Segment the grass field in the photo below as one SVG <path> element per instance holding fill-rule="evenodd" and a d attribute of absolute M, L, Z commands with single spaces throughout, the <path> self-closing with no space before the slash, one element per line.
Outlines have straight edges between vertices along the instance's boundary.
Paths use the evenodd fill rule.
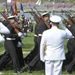
<path fill-rule="evenodd" d="M 24 45 L 23 46 L 23 52 L 24 58 L 34 47 L 34 36 L 33 38 L 34 33 L 33 32 L 29 32 L 28 35 L 28 37 L 25 37 L 22 41 Z M 40 70 L 36 71 L 36 70 L 31 73 L 26 72 L 19 74 L 15 74 L 18 75 L 44 75 L 44 70 Z M 13 71 L 13 69 L 8 69 L 4 70 L 2 75 L 15 75 Z M 1 55 L 4 51 L 4 48 L 3 43 L 0 43 L 0 53 Z M 64 71 L 63 70 L 63 75 L 68 75 L 70 74 L 68 74 Z M 66 44 L 67 40 L 66 42 L 65 40 L 65 48 L 67 51 Z M 72 72 L 74 73 L 70 75 L 74 75 L 75 75 L 75 72 Z"/>

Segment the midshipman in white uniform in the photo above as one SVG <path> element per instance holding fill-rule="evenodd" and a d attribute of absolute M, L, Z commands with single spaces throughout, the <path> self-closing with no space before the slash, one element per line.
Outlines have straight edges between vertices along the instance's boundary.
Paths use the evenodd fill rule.
<path fill-rule="evenodd" d="M 40 60 L 44 62 L 45 62 L 45 75 L 61 75 L 62 73 L 62 68 L 63 60 L 65 60 L 65 56 L 64 45 L 64 40 L 67 38 L 72 38 L 72 34 L 66 27 L 62 25 L 61 18 L 60 16 L 54 15 L 50 17 L 51 25 L 52 26 L 51 29 L 49 29 L 43 32 L 40 46 Z M 59 29 L 58 26 L 59 25 L 62 29 Z M 46 47 L 45 50 L 46 49 L 44 52 L 44 46 Z"/>

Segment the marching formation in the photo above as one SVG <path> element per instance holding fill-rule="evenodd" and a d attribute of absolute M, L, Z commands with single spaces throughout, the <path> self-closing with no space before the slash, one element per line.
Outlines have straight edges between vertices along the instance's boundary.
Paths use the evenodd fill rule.
<path fill-rule="evenodd" d="M 34 70 L 37 64 L 40 63 L 39 66 L 39 67 L 42 66 L 45 71 L 45 75 L 61 75 L 63 70 L 67 71 L 67 73 L 72 74 L 73 70 L 74 70 L 75 60 L 75 42 L 75 15 L 74 15 L 68 11 L 66 11 L 62 10 L 61 13 L 55 13 L 47 11 L 43 11 L 43 13 L 38 12 L 37 8 L 33 7 L 35 8 L 30 8 L 32 11 L 27 12 L 32 15 L 34 19 L 35 24 L 34 33 L 34 47 L 31 51 L 27 56 L 23 57 L 22 45 L 23 45 L 22 39 L 23 39 L 28 36 L 27 33 L 28 32 L 33 32 L 33 27 L 32 18 L 26 19 L 24 15 L 24 13 L 25 12 L 21 11 L 21 15 L 20 13 L 19 16 L 12 14 L 10 14 L 8 15 L 3 12 L 0 12 L 0 13 L 3 18 L 0 19 L 0 42 L 4 42 L 4 52 L 1 56 L 0 54 L 0 72 L 2 72 L 5 68 L 6 65 L 10 62 L 11 62 L 11 65 L 13 68 L 14 73 L 21 73 L 26 71 L 26 70 L 30 73 L 32 73 Z M 64 47 L 64 45 L 65 39 L 69 39 L 67 41 L 66 47 L 67 45 L 67 52 L 65 52 Z M 23 10 L 23 8 L 21 8 L 22 10 Z"/>

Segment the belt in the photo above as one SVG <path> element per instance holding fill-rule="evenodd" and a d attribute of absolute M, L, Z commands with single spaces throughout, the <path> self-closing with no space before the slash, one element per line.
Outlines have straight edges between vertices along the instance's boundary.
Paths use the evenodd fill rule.
<path fill-rule="evenodd" d="M 6 38 L 6 40 L 15 40 L 15 38 Z"/>
<path fill-rule="evenodd" d="M 26 27 L 27 27 L 27 25 L 23 26 Z"/>
<path fill-rule="evenodd" d="M 38 37 L 39 36 L 35 34 L 34 36 Z"/>
<path fill-rule="evenodd" d="M 42 36 L 42 34 L 38 34 L 38 36 Z"/>

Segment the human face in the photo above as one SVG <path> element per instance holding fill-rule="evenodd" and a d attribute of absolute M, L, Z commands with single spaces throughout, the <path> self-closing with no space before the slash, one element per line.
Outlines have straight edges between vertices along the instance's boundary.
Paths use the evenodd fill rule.
<path fill-rule="evenodd" d="M 49 16 L 47 16 L 43 18 L 45 19 L 43 20 L 48 21 L 49 20 Z"/>
<path fill-rule="evenodd" d="M 10 19 L 11 24 L 14 24 L 15 22 L 15 20 L 14 19 Z"/>

